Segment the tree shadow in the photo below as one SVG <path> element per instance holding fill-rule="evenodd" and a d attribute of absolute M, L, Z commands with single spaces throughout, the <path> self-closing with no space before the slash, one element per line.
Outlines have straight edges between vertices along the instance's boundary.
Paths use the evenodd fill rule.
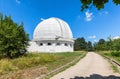
<path fill-rule="evenodd" d="M 120 79 L 120 76 L 116 76 L 112 75 L 108 76 L 103 76 L 96 74 L 92 74 L 94 75 L 90 75 L 89 77 L 83 77 L 75 76 L 75 78 L 69 78 L 72 79 Z M 63 77 L 63 79 L 64 79 L 64 78 Z"/>

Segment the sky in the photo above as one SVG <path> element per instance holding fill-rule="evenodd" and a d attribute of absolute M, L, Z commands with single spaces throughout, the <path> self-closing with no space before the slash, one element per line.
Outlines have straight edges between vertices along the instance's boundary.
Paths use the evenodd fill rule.
<path fill-rule="evenodd" d="M 73 33 L 73 36 L 75 39 L 79 37 L 83 37 L 87 40 L 86 41 L 98 42 L 97 41 L 102 38 L 108 40 L 106 39 L 110 36 L 116 38 L 120 36 L 120 6 L 117 6 L 112 3 L 111 0 L 108 2 L 110 3 L 105 4 L 105 8 L 99 11 L 94 7 L 87 9 L 82 12 L 80 11 L 80 7 L 81 5 L 80 0 L 0 0 L 0 13 L 3 13 L 4 15 L 11 16 L 14 21 L 15 22 L 19 24 L 22 22 L 24 23 L 24 27 L 26 32 L 28 33 L 31 40 L 32 40 L 34 30 L 38 23 L 42 21 L 42 19 L 47 19 L 51 17 L 56 17 L 62 19 L 68 23 Z"/>

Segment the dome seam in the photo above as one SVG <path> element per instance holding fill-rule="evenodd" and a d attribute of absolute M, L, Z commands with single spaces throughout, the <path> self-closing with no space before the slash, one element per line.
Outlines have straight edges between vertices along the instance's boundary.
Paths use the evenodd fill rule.
<path fill-rule="evenodd" d="M 61 31 L 61 35 L 63 38 L 63 30 L 62 26 L 60 22 L 57 18 L 54 18 L 60 26 Z"/>

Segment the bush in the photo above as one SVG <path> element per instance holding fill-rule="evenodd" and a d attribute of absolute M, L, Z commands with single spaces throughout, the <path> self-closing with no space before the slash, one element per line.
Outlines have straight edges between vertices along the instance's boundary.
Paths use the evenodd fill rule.
<path fill-rule="evenodd" d="M 52 70 L 57 68 L 71 61 L 77 57 L 79 57 L 79 56 L 84 54 L 82 53 L 86 54 L 83 52 L 75 52 L 71 53 L 70 52 L 66 53 L 29 53 L 20 57 L 14 59 L 10 59 L 4 58 L 5 59 L 0 59 L 0 77 L 5 74 L 7 74 L 12 71 L 14 72 L 15 71 L 23 70 L 28 68 L 32 68 L 36 67 L 35 68 L 44 66 L 48 68 L 48 70 Z"/>
<path fill-rule="evenodd" d="M 23 25 L 23 24 L 22 22 L 19 26 L 17 23 L 13 22 L 13 21 L 10 16 L 3 16 L 1 13 L 0 16 L 0 55 L 4 55 L 1 57 L 7 57 L 13 59 L 11 58 L 15 58 L 20 56 L 26 53 L 26 47 L 29 45 L 28 40 L 29 42 L 29 37 L 27 33 L 25 31 Z"/>
<path fill-rule="evenodd" d="M 116 57 L 120 57 L 120 51 L 114 51 L 116 52 L 111 52 L 111 55 Z"/>
<path fill-rule="evenodd" d="M 0 61 L 0 74 L 2 74 L 9 71 L 17 70 L 18 68 L 13 65 L 8 59 L 3 59 L 1 60 Z"/>

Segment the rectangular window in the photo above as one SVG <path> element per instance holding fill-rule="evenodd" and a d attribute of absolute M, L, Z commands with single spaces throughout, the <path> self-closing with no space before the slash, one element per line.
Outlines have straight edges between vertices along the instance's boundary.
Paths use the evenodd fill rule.
<path fill-rule="evenodd" d="M 70 44 L 70 47 L 72 47 L 72 44 Z"/>
<path fill-rule="evenodd" d="M 67 42 L 66 44 L 65 42 L 65 46 L 68 46 Z"/>
<path fill-rule="evenodd" d="M 53 44 L 49 43 L 47 45 L 49 46 Z"/>
<path fill-rule="evenodd" d="M 60 43 L 56 43 L 56 46 L 60 46 Z"/>
<path fill-rule="evenodd" d="M 40 43 L 39 46 L 43 46 L 43 43 Z"/>

